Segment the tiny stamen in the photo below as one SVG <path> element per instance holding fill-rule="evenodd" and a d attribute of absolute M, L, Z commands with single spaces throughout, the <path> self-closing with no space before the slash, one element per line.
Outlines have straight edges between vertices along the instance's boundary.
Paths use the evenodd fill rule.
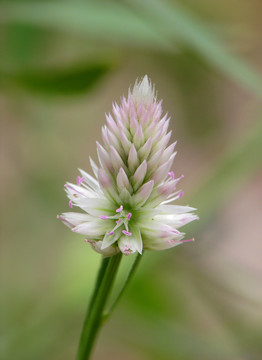
<path fill-rule="evenodd" d="M 73 207 L 72 200 L 70 200 L 68 204 L 71 209 Z"/>
<path fill-rule="evenodd" d="M 178 194 L 178 198 L 181 198 L 184 194 L 184 192 L 182 191 Z"/>
<path fill-rule="evenodd" d="M 168 172 L 168 176 L 170 176 L 173 181 L 175 179 L 175 175 L 173 171 L 169 171 L 171 172 Z"/>
<path fill-rule="evenodd" d="M 127 218 L 129 221 L 132 216 L 132 213 L 128 213 L 127 216 Z"/>
<path fill-rule="evenodd" d="M 122 222 L 122 219 L 120 219 L 115 222 L 118 224 Z"/>
<path fill-rule="evenodd" d="M 113 235 L 114 233 L 114 231 L 110 231 L 112 232 L 107 233 L 107 235 Z"/>
<path fill-rule="evenodd" d="M 77 185 L 81 185 L 81 183 L 85 181 L 85 177 L 83 177 L 77 176 Z"/>
<path fill-rule="evenodd" d="M 181 240 L 182 243 L 191 242 L 195 241 L 195 239 L 194 238 L 190 238 L 192 239 Z"/>
<path fill-rule="evenodd" d="M 99 218 L 103 220 L 107 220 L 108 218 L 108 216 L 104 215 L 99 215 Z"/>
<path fill-rule="evenodd" d="M 125 230 L 121 230 L 123 231 L 121 232 L 127 236 L 131 236 L 132 234 L 132 233 Z"/>
<path fill-rule="evenodd" d="M 122 211 L 123 209 L 123 205 L 122 205 L 115 211 L 118 213 Z"/>

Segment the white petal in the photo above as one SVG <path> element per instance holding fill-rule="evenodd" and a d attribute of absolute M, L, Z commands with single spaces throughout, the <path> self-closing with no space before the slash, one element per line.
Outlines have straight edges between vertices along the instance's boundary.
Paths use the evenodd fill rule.
<path fill-rule="evenodd" d="M 99 192 L 101 191 L 98 181 L 93 177 L 89 174 L 84 171 L 85 170 L 79 169 L 77 170 L 79 170 L 81 174 L 85 179 L 84 181 L 94 190 Z"/>
<path fill-rule="evenodd" d="M 193 221 L 198 219 L 198 216 L 190 213 L 185 213 L 183 214 L 168 214 L 156 215 L 154 218 L 155 220 L 160 221 L 169 225 L 170 225 L 175 228 L 178 228 L 187 224 Z"/>
<path fill-rule="evenodd" d="M 118 247 L 119 245 L 120 250 L 123 254 L 128 255 L 132 254 L 140 250 L 141 247 L 135 236 L 128 236 L 122 235 L 124 236 L 121 236 L 118 242 Z"/>
<path fill-rule="evenodd" d="M 65 190 L 67 193 L 68 198 L 74 202 L 75 202 L 79 199 L 84 198 L 99 198 L 99 194 L 96 192 L 90 189 L 87 189 L 81 186 L 76 185 L 71 183 L 66 183 L 65 188 Z"/>
<path fill-rule="evenodd" d="M 122 234 L 120 229 L 119 228 L 111 235 L 110 236 L 108 232 L 105 233 L 101 247 L 102 250 L 106 249 L 106 248 L 114 243 L 120 238 L 121 234 Z"/>
<path fill-rule="evenodd" d="M 190 212 L 197 210 L 196 208 L 191 207 L 187 206 L 173 205 L 161 205 L 156 208 L 156 209 L 159 213 L 164 214 L 180 214 Z"/>
<path fill-rule="evenodd" d="M 106 226 L 105 221 L 98 219 L 95 220 L 95 218 L 91 221 L 85 222 L 78 225 L 72 229 L 75 232 L 81 234 L 86 235 L 91 238 L 98 238 L 104 235 L 104 234 L 106 230 Z"/>
<path fill-rule="evenodd" d="M 110 246 L 104 249 L 100 248 L 102 247 L 102 241 L 97 241 L 87 240 L 88 242 L 92 247 L 95 251 L 103 255 L 106 257 L 112 256 L 116 254 L 120 251 L 118 247 L 116 246 Z"/>
<path fill-rule="evenodd" d="M 170 239 L 163 239 L 155 237 L 151 237 L 149 238 L 145 237 L 145 239 L 143 236 L 144 248 L 147 249 L 152 250 L 159 251 L 171 248 L 179 245 L 183 243 L 182 242 L 178 240 L 178 241 Z M 182 235 L 181 239 L 183 237 Z"/>
<path fill-rule="evenodd" d="M 96 164 L 92 159 L 93 158 L 89 157 L 90 164 L 92 168 L 94 174 L 97 178 L 98 169 L 98 166 Z"/>

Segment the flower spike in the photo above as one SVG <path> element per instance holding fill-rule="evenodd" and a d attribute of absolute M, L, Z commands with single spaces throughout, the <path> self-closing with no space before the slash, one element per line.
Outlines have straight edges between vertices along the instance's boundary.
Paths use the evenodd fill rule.
<path fill-rule="evenodd" d="M 79 207 L 85 213 L 77 213 L 71 212 L 65 213 L 57 217 L 74 232 L 85 235 L 85 239 L 95 251 L 107 256 L 112 256 L 119 252 L 129 255 L 137 252 L 141 254 L 143 249 L 161 250 L 173 247 L 193 240 L 183 240 L 184 234 L 177 229 L 199 218 L 191 212 L 195 211 L 192 207 L 169 204 L 183 196 L 183 191 L 176 189 L 176 185 L 183 176 L 176 178 L 172 167 L 176 152 L 174 151 L 176 143 L 169 144 L 171 133 L 168 129 L 170 119 L 168 115 L 162 115 L 162 101 L 157 101 L 155 89 L 151 82 L 146 75 L 141 81 L 137 80 L 133 88 L 129 90 L 128 97 L 121 100 L 121 105 L 113 104 L 112 114 L 106 115 L 106 124 L 102 129 L 102 136 L 103 144 L 97 143 L 98 165 L 90 158 L 94 177 L 81 170 L 76 185 L 68 183 L 64 186 L 69 200 L 69 207 Z"/>

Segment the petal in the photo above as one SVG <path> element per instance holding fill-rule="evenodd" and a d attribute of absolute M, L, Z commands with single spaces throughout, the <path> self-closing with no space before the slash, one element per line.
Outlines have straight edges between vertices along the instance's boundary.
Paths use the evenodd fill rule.
<path fill-rule="evenodd" d="M 72 228 L 78 225 L 83 222 L 90 221 L 92 217 L 89 215 L 80 213 L 68 212 L 66 213 L 62 213 L 62 214 L 57 216 L 58 219 L 62 220 L 65 225 L 71 228 Z"/>
<path fill-rule="evenodd" d="M 117 185 L 120 191 L 124 189 L 125 188 L 129 190 L 131 193 L 132 189 L 132 188 L 129 181 L 127 176 L 123 168 L 121 167 L 117 176 Z"/>
<path fill-rule="evenodd" d="M 110 157 L 108 153 L 99 142 L 96 142 L 97 146 L 97 153 L 100 164 L 102 168 L 110 172 L 111 170 L 112 172 L 112 166 Z"/>
<path fill-rule="evenodd" d="M 150 180 L 141 187 L 138 191 L 132 198 L 131 200 L 134 207 L 139 205 L 140 206 L 141 206 L 146 202 L 150 195 L 153 189 L 154 185 L 154 181 L 152 180 Z"/>
<path fill-rule="evenodd" d="M 131 179 L 132 183 L 134 187 L 135 192 L 143 182 L 147 171 L 147 163 L 145 159 L 140 166 L 137 169 Z"/>
<path fill-rule="evenodd" d="M 110 246 L 104 249 L 101 248 L 102 244 L 102 241 L 98 241 L 86 240 L 96 252 L 101 254 L 105 256 L 103 257 L 108 257 L 112 256 L 116 254 L 120 251 L 118 247 L 116 246 Z"/>
<path fill-rule="evenodd" d="M 120 250 L 124 255 L 128 255 L 133 254 L 139 250 L 140 250 L 141 246 L 136 237 L 134 236 L 121 236 L 119 240 L 118 241 L 118 245 L 120 249 Z"/>
<path fill-rule="evenodd" d="M 125 166 L 121 157 L 115 148 L 111 145 L 110 148 L 110 155 L 112 164 L 114 169 L 118 172 L 121 167 L 125 167 Z"/>
<path fill-rule="evenodd" d="M 134 172 L 139 164 L 139 161 L 136 149 L 134 145 L 135 144 L 132 144 L 129 152 L 128 159 L 128 167 L 132 174 Z"/>
<path fill-rule="evenodd" d="M 87 235 L 92 238 L 99 238 L 104 235 L 107 228 L 106 223 L 105 221 L 98 219 L 100 218 L 95 219 L 95 218 L 91 221 L 85 222 L 78 225 L 72 229 L 75 232 L 80 234 Z"/>
<path fill-rule="evenodd" d="M 90 164 L 92 168 L 94 174 L 97 178 L 98 169 L 98 166 L 96 164 L 92 159 L 93 158 L 89 157 Z"/>
<path fill-rule="evenodd" d="M 197 210 L 196 208 L 191 207 L 187 206 L 175 205 L 161 205 L 156 208 L 156 209 L 159 214 L 180 214 L 190 212 Z"/>
<path fill-rule="evenodd" d="M 93 190 L 98 192 L 101 191 L 98 181 L 93 177 L 89 174 L 84 171 L 85 170 L 79 169 L 78 169 L 82 176 L 83 177 L 86 179 L 84 180 L 87 185 L 91 187 Z"/>
<path fill-rule="evenodd" d="M 142 162 L 145 159 L 147 159 L 150 153 L 152 146 L 152 137 L 150 136 L 144 145 L 139 149 L 138 154 Z"/>

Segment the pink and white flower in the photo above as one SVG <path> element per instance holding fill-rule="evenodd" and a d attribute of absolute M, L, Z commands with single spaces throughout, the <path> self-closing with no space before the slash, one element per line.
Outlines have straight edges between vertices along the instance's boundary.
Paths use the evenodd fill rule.
<path fill-rule="evenodd" d="M 175 173 L 171 170 L 176 153 L 174 150 L 176 142 L 168 146 L 171 136 L 171 131 L 168 132 L 169 119 L 166 115 L 162 116 L 161 102 L 157 101 L 154 88 L 146 75 L 141 82 L 137 81 L 127 98 L 122 98 L 121 107 L 113 103 L 113 115 L 106 115 L 106 124 L 102 129 L 103 146 L 97 142 L 98 166 L 91 158 L 90 161 L 94 177 L 80 169 L 80 174 L 77 178 L 77 184 L 67 183 L 65 188 L 69 201 L 69 207 L 79 207 L 84 213 L 67 212 L 57 216 L 73 231 L 83 235 L 94 250 L 106 256 L 111 256 L 120 251 L 127 256 L 136 252 L 141 254 L 144 249 L 161 250 L 173 247 L 193 239 L 183 240 L 184 234 L 177 229 L 198 218 L 192 211 L 196 210 L 190 207 L 169 204 L 184 195 L 182 191 L 177 189 L 177 185 L 182 176 L 175 178 Z"/>

